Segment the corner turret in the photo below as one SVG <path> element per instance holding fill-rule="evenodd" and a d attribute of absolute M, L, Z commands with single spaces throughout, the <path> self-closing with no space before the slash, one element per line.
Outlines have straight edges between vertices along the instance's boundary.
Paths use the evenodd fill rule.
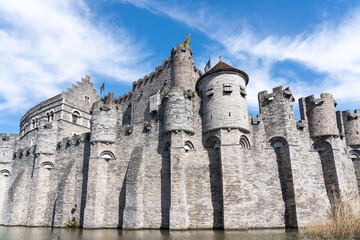
<path fill-rule="evenodd" d="M 309 127 L 310 137 L 331 136 L 331 135 L 335 136 L 339 136 L 339 131 L 337 127 L 337 121 L 335 111 L 336 102 L 334 100 L 332 95 L 328 93 L 322 93 L 319 98 L 314 98 L 313 95 L 305 98 L 306 108 L 306 114 L 308 119 L 308 123 Z"/>
<path fill-rule="evenodd" d="M 171 51 L 171 60 L 172 66 L 171 77 L 172 81 L 171 82 L 171 86 L 176 86 L 181 87 L 186 90 L 190 89 L 193 90 L 195 89 L 194 74 L 194 65 L 193 54 L 190 46 L 184 46 L 180 44 L 176 48 L 174 47 Z"/>
<path fill-rule="evenodd" d="M 201 97 L 202 99 L 202 107 L 203 129 L 204 133 L 212 130 L 224 128 L 230 128 L 239 129 L 245 132 L 249 132 L 249 126 L 247 105 L 246 96 L 246 86 L 249 80 L 248 75 L 244 72 L 220 61 L 219 63 L 214 66 L 211 70 L 199 78 L 196 84 L 196 89 Z"/>

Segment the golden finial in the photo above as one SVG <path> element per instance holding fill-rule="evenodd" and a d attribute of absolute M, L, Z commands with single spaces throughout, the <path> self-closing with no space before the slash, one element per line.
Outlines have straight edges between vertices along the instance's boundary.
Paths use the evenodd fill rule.
<path fill-rule="evenodd" d="M 90 80 L 92 78 L 88 75 L 85 76 L 86 80 Z"/>
<path fill-rule="evenodd" d="M 221 56 L 219 56 L 220 60 L 220 63 L 222 61 L 221 58 Z"/>

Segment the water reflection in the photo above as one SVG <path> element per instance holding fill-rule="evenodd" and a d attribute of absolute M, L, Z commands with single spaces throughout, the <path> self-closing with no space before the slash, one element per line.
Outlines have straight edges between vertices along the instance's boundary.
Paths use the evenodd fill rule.
<path fill-rule="evenodd" d="M 209 230 L 195 230 L 179 231 L 157 230 L 131 230 L 109 229 L 79 229 L 36 227 L 10 227 L 0 226 L 0 240 L 20 240 L 24 239 L 29 240 L 78 240 L 93 240 L 97 239 L 116 240 L 120 239 L 127 240 L 181 240 L 185 239 L 202 240 L 218 240 L 253 239 L 257 240 L 270 239 L 278 240 L 287 239 L 306 239 L 303 234 L 296 231 L 274 230 L 259 230 L 237 231 Z"/>

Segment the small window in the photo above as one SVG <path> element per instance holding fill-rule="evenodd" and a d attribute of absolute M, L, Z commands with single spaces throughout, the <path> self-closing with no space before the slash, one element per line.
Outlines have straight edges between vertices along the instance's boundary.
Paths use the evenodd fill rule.
<path fill-rule="evenodd" d="M 194 146 L 193 145 L 190 141 L 186 141 L 184 145 L 185 152 L 187 152 L 191 150 L 194 150 Z"/>
<path fill-rule="evenodd" d="M 243 134 L 240 138 L 240 141 L 239 141 L 241 148 L 250 148 L 250 142 L 246 136 L 244 135 Z"/>
<path fill-rule="evenodd" d="M 231 112 L 229 112 L 229 117 L 231 117 Z"/>
<path fill-rule="evenodd" d="M 241 96 L 245 97 L 247 95 L 245 87 L 240 86 L 240 92 Z"/>
<path fill-rule="evenodd" d="M 32 119 L 32 129 L 35 129 L 36 128 L 36 124 L 35 119 Z"/>
<path fill-rule="evenodd" d="M 74 111 L 72 115 L 72 121 L 73 123 L 78 124 L 79 122 L 80 117 L 80 113 L 78 111 Z"/>
<path fill-rule="evenodd" d="M 90 102 L 90 98 L 87 96 L 85 96 L 85 102 L 89 103 Z"/>
<path fill-rule="evenodd" d="M 10 175 L 10 171 L 6 169 L 2 169 L 1 171 L 0 169 L 0 175 L 6 177 L 8 177 Z"/>
<path fill-rule="evenodd" d="M 231 93 L 233 91 L 232 88 L 231 84 L 229 83 L 224 83 L 223 86 L 223 91 L 226 93 Z"/>
<path fill-rule="evenodd" d="M 210 87 L 207 89 L 206 96 L 210 96 L 214 95 L 214 92 L 213 87 Z"/>
<path fill-rule="evenodd" d="M 51 169 L 55 169 L 53 168 L 55 167 L 53 163 L 47 161 L 47 162 L 42 163 L 41 166 L 41 167 L 50 171 Z"/>
<path fill-rule="evenodd" d="M 115 157 L 113 153 L 109 151 L 105 151 L 101 153 L 100 156 L 100 157 L 106 161 L 113 160 L 115 159 Z"/>
<path fill-rule="evenodd" d="M 50 121 L 51 123 L 54 119 L 54 112 L 52 110 L 50 113 Z"/>
<path fill-rule="evenodd" d="M 318 122 L 318 126 L 321 126 L 321 122 L 319 120 Z"/>
<path fill-rule="evenodd" d="M 275 117 L 273 117 L 272 120 L 272 122 L 275 122 Z"/>

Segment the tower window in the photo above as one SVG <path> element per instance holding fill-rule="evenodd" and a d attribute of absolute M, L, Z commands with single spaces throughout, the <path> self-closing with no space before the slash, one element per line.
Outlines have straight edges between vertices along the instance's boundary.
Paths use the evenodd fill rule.
<path fill-rule="evenodd" d="M 231 112 L 229 112 L 229 117 L 231 117 Z"/>
<path fill-rule="evenodd" d="M 275 122 L 275 117 L 273 117 L 272 120 L 272 122 Z"/>
<path fill-rule="evenodd" d="M 74 111 L 72 115 L 72 121 L 73 123 L 78 124 L 80 117 L 80 113 L 78 111 Z"/>
<path fill-rule="evenodd" d="M 207 89 L 206 96 L 212 96 L 214 93 L 213 87 L 210 87 Z"/>
<path fill-rule="evenodd" d="M 231 84 L 229 83 L 224 83 L 223 86 L 223 91 L 226 93 L 231 93 L 233 91 L 232 88 Z"/>
<path fill-rule="evenodd" d="M 36 124 L 35 119 L 32 119 L 32 129 L 36 128 Z"/>
<path fill-rule="evenodd" d="M 318 126 L 321 126 L 321 124 L 319 120 L 318 122 Z"/>
<path fill-rule="evenodd" d="M 245 97 L 247 95 L 245 87 L 240 86 L 240 92 L 241 96 Z"/>
<path fill-rule="evenodd" d="M 87 96 L 85 96 L 85 102 L 88 102 L 89 104 L 90 100 L 88 96 Z"/>

